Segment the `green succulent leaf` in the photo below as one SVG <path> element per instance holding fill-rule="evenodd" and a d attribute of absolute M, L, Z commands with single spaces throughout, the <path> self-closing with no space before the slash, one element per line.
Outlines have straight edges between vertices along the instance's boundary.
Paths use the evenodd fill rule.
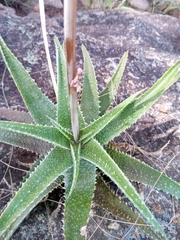
<path fill-rule="evenodd" d="M 29 213 L 42 199 L 44 197 L 57 186 L 54 182 L 63 174 L 63 172 L 72 167 L 71 155 L 69 151 L 57 147 L 52 150 L 47 157 L 45 157 L 29 176 L 7 206 L 1 216 L 0 233 L 0 238 L 6 240 L 10 238 L 17 227 Z"/>
<path fill-rule="evenodd" d="M 85 127 L 85 120 L 82 112 L 80 106 L 78 108 L 78 113 L 79 123 L 80 129 Z"/>
<path fill-rule="evenodd" d="M 25 103 L 33 118 L 36 123 L 43 125 L 49 125 L 49 121 L 46 116 L 48 116 L 54 119 L 56 118 L 56 108 L 54 104 L 43 94 L 29 74 L 24 68 L 22 65 L 8 48 L 3 40 L 1 36 L 0 37 L 0 50 L 2 54 L 3 58 L 10 73 L 13 78 L 16 85 Z"/>
<path fill-rule="evenodd" d="M 9 130 L 0 129 L 0 141 L 15 146 L 37 153 L 41 155 L 46 155 L 49 150 L 53 147 L 53 145 L 38 139 L 18 133 L 13 132 Z M 8 120 L 18 122 L 26 123 L 31 124 L 35 122 L 33 120 L 29 113 L 8 108 L 0 108 L 0 115 L 4 117 Z"/>
<path fill-rule="evenodd" d="M 72 168 L 65 172 L 64 176 L 65 176 L 66 195 L 67 197 L 65 204 L 64 225 L 64 231 L 66 240 L 77 239 L 84 239 L 84 237 L 80 235 L 81 229 L 83 227 L 86 225 L 91 207 L 92 198 L 94 191 L 95 180 L 96 172 L 96 166 L 81 159 L 76 162 L 75 157 L 74 160 L 74 164 L 73 168 Z M 85 120 L 81 111 L 80 106 L 78 112 L 80 127 L 85 127 Z M 80 146 L 80 142 L 77 147 L 77 145 L 71 146 L 75 148 L 70 150 L 74 152 L 73 154 L 75 156 L 79 154 L 75 154 Z M 97 114 L 94 110 L 93 114 L 95 115 L 91 115 L 92 119 L 95 119 Z M 84 115 L 89 113 L 88 112 L 84 112 Z M 75 171 L 74 167 L 76 168 Z"/>
<path fill-rule="evenodd" d="M 70 144 L 71 150 L 71 154 L 73 162 L 73 177 L 71 187 L 68 195 L 67 196 L 67 192 L 66 190 L 66 195 L 68 199 L 74 189 L 76 185 L 79 173 L 80 159 L 80 143 L 76 143 L 74 144 Z"/>
<path fill-rule="evenodd" d="M 112 109 L 107 113 L 101 117 L 100 117 L 91 124 L 84 128 L 80 130 L 80 136 L 79 141 L 82 141 L 83 145 L 84 144 L 94 137 L 99 132 L 104 128 L 105 128 L 107 124 L 111 122 L 116 116 L 120 114 L 126 106 L 134 100 L 134 98 L 141 92 L 137 92 L 125 100 L 120 104 L 116 106 L 116 107 Z"/>
<path fill-rule="evenodd" d="M 64 128 L 54 120 L 49 118 L 52 124 L 52 126 L 53 126 L 59 130 L 64 136 L 65 137 L 70 141 L 72 141 L 73 143 L 74 139 L 72 135 L 68 130 Z"/>
<path fill-rule="evenodd" d="M 81 157 L 86 160 L 94 164 L 100 169 L 120 188 L 133 204 L 151 225 L 166 239 L 168 239 L 167 238 L 161 227 L 157 221 L 147 207 L 128 179 L 114 161 L 100 145 L 96 140 L 91 140 L 85 145 L 81 152 Z"/>
<path fill-rule="evenodd" d="M 132 224 L 143 232 L 148 236 L 153 239 L 159 240 L 162 238 L 159 238 L 157 234 L 153 231 L 143 219 L 139 217 L 139 215 L 134 212 L 130 207 L 121 200 L 119 196 L 117 196 L 111 192 L 111 191 L 106 185 L 101 178 L 102 177 L 98 177 L 96 184 L 96 187 L 93 199 L 94 202 L 104 208 L 109 212 L 110 212 L 115 215 L 127 222 Z"/>
<path fill-rule="evenodd" d="M 53 147 L 53 145 L 45 141 L 40 140 L 36 138 L 28 136 L 27 135 L 11 131 L 10 130 L 0 129 L 0 142 L 6 143 L 14 146 L 22 148 L 41 155 L 46 155 Z"/>
<path fill-rule="evenodd" d="M 71 121 L 70 112 L 69 93 L 69 89 L 67 75 L 67 71 L 66 60 L 64 52 L 59 42 L 57 37 L 55 37 L 54 40 L 56 48 L 56 52 L 57 72 L 57 78 L 58 88 L 57 111 L 58 123 L 63 127 L 69 129 L 71 129 Z"/>
<path fill-rule="evenodd" d="M 114 99 L 117 93 L 119 86 L 121 80 L 123 75 L 127 60 L 128 56 L 128 52 L 125 52 L 122 57 L 119 63 L 118 67 L 116 71 L 109 82 L 106 88 L 101 92 L 99 96 L 100 104 L 100 116 L 104 114 L 109 107 L 112 102 Z"/>
<path fill-rule="evenodd" d="M 78 177 L 76 181 L 76 184 L 71 194 L 66 200 L 65 204 L 64 223 L 64 231 L 65 239 L 68 240 L 76 239 L 80 240 L 85 238 L 79 234 L 82 227 L 86 226 L 89 215 L 90 210 L 91 208 L 91 204 L 94 191 L 95 180 L 96 170 L 94 165 L 88 162 L 81 159 L 79 168 L 79 172 Z M 74 175 L 72 167 L 71 169 L 70 169 L 66 172 L 65 177 L 65 183 L 67 194 L 68 194 L 72 185 L 73 177 Z"/>
<path fill-rule="evenodd" d="M 29 124 L 19 123 L 4 121 L 0 121 L 0 129 L 7 130 L 9 130 L 16 133 L 19 133 L 32 137 L 45 141 L 46 141 L 51 144 L 59 146 L 65 149 L 70 149 L 69 142 L 67 138 L 65 138 L 63 134 L 57 129 L 53 127 L 37 125 L 33 125 Z"/>
<path fill-rule="evenodd" d="M 99 117 L 99 99 L 97 85 L 94 69 L 92 62 L 90 58 L 89 54 L 84 46 L 82 46 L 82 51 L 84 59 L 84 80 L 82 92 L 81 103 L 81 109 L 83 113 L 85 120 L 85 122 L 89 124 L 89 123 L 93 121 Z"/>
<path fill-rule="evenodd" d="M 129 179 L 138 182 L 151 186 L 170 194 L 175 197 L 180 198 L 180 186 L 179 184 L 160 172 L 156 170 L 144 163 L 126 154 L 120 152 L 108 147 L 105 148 L 107 152 L 116 163 L 119 167 Z"/>
<path fill-rule="evenodd" d="M 153 86 L 142 95 L 134 100 L 122 110 L 120 114 L 119 114 L 110 122 L 96 135 L 96 139 L 102 144 L 105 144 L 112 139 L 117 136 L 129 127 L 139 119 L 156 101 L 162 94 L 162 93 L 170 87 L 180 76 L 179 69 L 180 65 L 180 61 L 179 61 L 167 71 Z"/>
<path fill-rule="evenodd" d="M 34 124 L 35 123 L 29 113 L 22 111 L 20 111 L 8 108 L 0 108 L 0 116 L 1 116 L 5 118 L 10 121 L 18 122 L 22 122 L 30 124 Z"/>

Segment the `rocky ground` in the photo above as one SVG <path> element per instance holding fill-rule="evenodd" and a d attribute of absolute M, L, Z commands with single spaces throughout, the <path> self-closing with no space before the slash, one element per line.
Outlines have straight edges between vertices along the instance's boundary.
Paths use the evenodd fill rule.
<path fill-rule="evenodd" d="M 153 13 L 166 14 L 173 16 L 177 18 L 180 18 L 180 0 L 160 0 L 162 1 L 156 0 L 125 0 L 123 6 L 138 10 L 139 11 L 144 11 Z M 23 17 L 33 13 L 38 13 L 39 11 L 38 1 L 36 0 L 16 0 L 12 1 L 4 0 L 0 0 L 0 3 L 4 4 L 5 6 L 7 5 L 13 9 L 15 10 L 16 14 Z M 63 15 L 63 0 L 44 0 L 45 5 L 46 15 L 50 17 L 58 17 Z M 105 8 L 105 3 L 109 1 L 101 0 L 96 0 L 92 1 L 86 0 L 78 0 L 78 11 L 82 11 L 88 9 L 101 9 Z M 122 1 L 112 1 L 114 0 L 108 2 L 114 2 L 114 4 L 108 6 L 114 9 L 115 9 L 119 6 Z"/>
<path fill-rule="evenodd" d="M 180 21 L 174 17 L 160 14 L 142 13 L 133 11 L 103 10 L 90 11 L 85 10 L 78 13 L 77 30 L 77 60 L 78 66 L 83 67 L 83 62 L 80 47 L 83 43 L 87 48 L 92 58 L 100 90 L 102 90 L 109 78 L 113 73 L 121 56 L 125 51 L 129 52 L 127 67 L 115 102 L 121 101 L 136 91 L 150 86 L 171 66 L 180 58 Z M 180 81 L 173 85 L 145 115 L 124 134 L 118 137 L 120 141 L 126 141 L 131 145 L 135 144 L 143 150 L 138 152 L 136 156 L 145 162 L 159 170 L 166 169 L 165 173 L 180 183 L 180 167 L 179 163 L 180 141 L 180 99 L 179 95 L 180 89 Z M 40 21 L 37 12 L 33 11 L 23 18 L 16 15 L 13 10 L 0 5 L 0 33 L 8 45 L 30 73 L 44 93 L 54 102 L 55 98 L 48 71 L 40 26 Z M 61 199 L 63 192 L 54 192 L 47 200 L 37 206 L 21 225 L 12 238 L 14 240 L 63 239 L 61 230 L 62 224 L 62 208 L 54 218 L 52 212 L 57 206 L 54 201 Z M 1 210 L 11 196 L 7 194 L 16 189 L 23 175 L 28 168 L 28 164 L 36 159 L 36 155 L 1 143 L 0 152 L 0 161 L 1 200 L 0 204 Z M 149 207 L 159 222 L 163 225 L 169 239 L 178 240 L 180 235 L 180 201 L 160 191 L 154 189 L 147 202 Z M 122 239 L 130 229 L 129 225 L 118 222 L 120 220 L 106 212 L 98 206 L 93 206 L 88 226 L 88 238 L 94 240 L 109 240 Z M 25 109 L 20 96 L 0 56 L 0 78 L 2 82 L 0 96 L 0 105 L 17 109 Z M 62 43 L 63 39 L 63 21 L 61 7 L 55 18 L 47 17 L 47 29 L 52 59 L 55 68 L 55 52 L 53 38 L 56 34 Z M 129 240 L 134 239 L 145 240 L 149 239 L 134 227 L 124 239 Z M 137 190 L 145 200 L 149 192 L 149 187 L 141 185 L 136 185 Z M 167 143 L 169 144 L 155 156 L 147 152 L 155 152 L 162 148 Z M 83 10 L 84 6 L 80 5 L 78 9 Z"/>

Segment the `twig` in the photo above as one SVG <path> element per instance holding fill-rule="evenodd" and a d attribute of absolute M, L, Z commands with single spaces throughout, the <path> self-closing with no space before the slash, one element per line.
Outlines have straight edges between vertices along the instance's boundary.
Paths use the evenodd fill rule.
<path fill-rule="evenodd" d="M 99 228 L 103 231 L 104 231 L 100 226 L 104 219 L 107 214 L 107 211 L 104 216 L 102 218 L 100 222 L 101 223 L 98 223 L 94 220 L 92 216 L 91 217 L 93 221 L 97 224 L 97 226 L 91 235 L 88 239 L 89 240 L 93 237 L 94 234 L 97 230 Z"/>

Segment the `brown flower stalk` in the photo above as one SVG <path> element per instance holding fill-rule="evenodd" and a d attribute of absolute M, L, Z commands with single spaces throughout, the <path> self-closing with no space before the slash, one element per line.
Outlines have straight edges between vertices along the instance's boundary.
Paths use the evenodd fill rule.
<path fill-rule="evenodd" d="M 64 3 L 64 30 L 65 48 L 67 63 L 67 71 L 69 86 L 70 101 L 71 117 L 71 122 L 72 130 L 75 141 L 79 140 L 78 139 L 79 132 L 78 113 L 77 92 L 77 85 L 72 84 L 72 80 L 75 79 L 76 75 L 76 63 L 75 46 L 76 26 L 76 20 L 77 4 L 77 0 L 65 0 Z"/>

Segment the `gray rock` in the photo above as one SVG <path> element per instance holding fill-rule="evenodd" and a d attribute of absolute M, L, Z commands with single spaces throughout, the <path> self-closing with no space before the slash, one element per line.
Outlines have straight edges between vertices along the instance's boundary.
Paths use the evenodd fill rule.
<path fill-rule="evenodd" d="M 10 15 L 14 15 L 15 14 L 15 10 L 12 8 L 7 7 L 0 3 L 0 10 L 2 14 L 2 11 L 4 15 L 5 13 Z"/>
<path fill-rule="evenodd" d="M 129 4 L 133 7 L 141 10 L 147 11 L 149 9 L 150 5 L 148 1 L 146 0 L 128 0 Z"/>
<path fill-rule="evenodd" d="M 116 100 L 116 102 L 120 102 L 131 94 L 143 88 L 150 87 L 171 66 L 179 59 L 180 53 L 180 20 L 169 16 L 157 15 L 145 13 L 118 11 L 87 11 L 78 13 L 77 30 L 77 65 L 82 67 L 83 61 L 80 47 L 83 43 L 87 48 L 94 64 L 99 87 L 99 90 L 102 90 L 109 78 L 113 73 L 116 68 L 120 58 L 125 51 L 129 51 L 129 56 L 127 65 Z M 162 171 L 175 155 L 172 163 L 168 165 L 165 173 L 180 183 L 179 155 L 175 156 L 180 150 L 179 132 L 175 130 L 180 126 L 179 82 L 173 85 L 143 117 L 127 131 L 131 136 L 137 145 L 147 152 L 157 151 L 169 141 L 170 141 L 166 148 L 156 156 L 150 155 L 146 156 L 140 153 L 138 156 L 141 160 Z M 45 54 L 39 19 L 29 17 L 21 18 L 14 15 L 8 15 L 2 11 L 0 14 L 0 22 L 3 23 L 0 29 L 0 33 L 10 48 L 27 69 L 45 94 L 47 94 L 54 102 L 54 94 L 50 80 Z M 63 218 L 61 214 L 51 221 L 52 227 L 48 227 L 48 219 L 46 209 L 42 211 L 43 207 L 37 207 L 32 213 L 23 223 L 16 232 L 12 238 L 13 240 L 36 239 L 57 239 L 63 239 L 60 230 L 61 226 L 60 221 Z M 164 229 L 167 234 L 169 239 L 177 239 L 180 235 L 180 228 L 178 222 L 180 215 L 180 201 L 160 191 L 154 190 L 146 202 L 150 209 L 161 224 L 165 224 Z M 98 229 L 91 217 L 88 226 L 88 235 L 94 234 L 91 239 L 98 240 L 122 238 L 125 234 L 130 229 L 129 225 L 119 223 L 115 225 L 111 224 L 117 220 L 107 213 L 106 218 L 112 218 L 112 220 L 104 219 Z M 4 86 L 10 89 L 5 93 L 6 99 L 10 107 L 15 108 L 18 106 L 22 109 L 24 106 L 11 78 L 6 70 L 4 79 L 3 76 L 5 66 L 0 56 L 0 78 L 3 78 Z M 53 64 L 55 69 L 55 50 L 53 41 L 54 34 L 58 36 L 62 44 L 63 40 L 63 18 L 49 18 L 47 21 L 47 29 Z M 133 232 L 138 232 L 136 239 L 150 239 L 133 228 L 125 239 L 134 239 Z M 137 189 L 141 196 L 145 199 L 150 190 L 147 186 L 140 185 Z M 93 207 L 93 214 L 104 216 L 104 210 L 98 207 Z M 3 94 L 0 93 L 0 106 L 6 106 Z M 123 134 L 119 139 L 124 138 L 128 139 L 127 134 Z M 99 223 L 102 220 L 94 216 L 95 221 Z M 4 151 L 1 151 L 1 157 L 4 157 Z M 174 220 L 168 225 L 172 219 Z"/>
<path fill-rule="evenodd" d="M 61 0 L 44 0 L 44 2 L 45 8 L 49 6 L 52 7 L 56 8 L 57 9 L 62 9 L 63 7 Z M 31 6 L 35 12 L 39 12 L 39 2 L 36 0 L 32 0 L 31 2 Z"/>
<path fill-rule="evenodd" d="M 61 0 L 46 0 L 44 1 L 45 5 L 49 5 L 57 8 L 63 8 L 63 6 Z"/>

